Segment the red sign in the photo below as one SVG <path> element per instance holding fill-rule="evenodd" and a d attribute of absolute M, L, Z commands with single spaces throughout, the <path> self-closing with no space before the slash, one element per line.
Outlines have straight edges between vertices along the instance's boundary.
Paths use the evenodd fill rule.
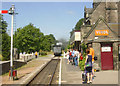
<path fill-rule="evenodd" d="M 1 10 L 0 12 L 1 14 L 5 14 L 8 13 L 8 10 Z"/>

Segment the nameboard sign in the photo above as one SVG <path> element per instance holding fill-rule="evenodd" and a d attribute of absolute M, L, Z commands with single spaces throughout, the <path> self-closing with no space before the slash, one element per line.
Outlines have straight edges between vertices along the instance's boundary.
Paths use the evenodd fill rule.
<path fill-rule="evenodd" d="M 111 47 L 102 47 L 102 52 L 111 52 Z"/>
<path fill-rule="evenodd" d="M 106 36 L 110 33 L 109 32 L 108 30 L 95 30 L 95 36 Z"/>

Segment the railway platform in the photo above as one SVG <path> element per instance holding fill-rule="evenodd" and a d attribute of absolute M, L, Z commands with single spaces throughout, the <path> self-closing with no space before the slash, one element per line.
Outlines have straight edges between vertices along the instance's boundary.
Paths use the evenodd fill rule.
<path fill-rule="evenodd" d="M 48 63 L 53 57 L 53 55 L 49 55 L 45 57 L 40 57 L 36 59 L 31 60 L 29 63 L 22 68 L 18 69 L 17 73 L 18 72 L 17 76 L 18 74 L 18 80 L 12 81 L 10 81 L 8 75 L 3 75 L 2 78 L 2 84 L 18 84 L 20 85 L 25 83 L 26 81 L 27 83 L 26 78 L 29 82 L 29 79 L 34 77 L 43 66 L 44 68 L 44 65 Z M 74 65 L 68 64 L 67 65 L 67 60 L 68 59 L 64 58 L 61 57 L 62 60 L 61 63 L 62 61 L 61 65 L 61 75 L 59 75 L 57 73 L 59 73 L 60 74 L 60 71 L 57 72 L 56 74 L 56 75 L 57 77 L 55 78 L 56 80 L 52 80 L 55 81 L 57 84 L 58 82 L 62 85 L 61 86 L 67 85 L 65 84 L 70 85 L 72 86 L 77 84 L 80 85 L 82 84 L 82 77 L 81 79 L 82 72 L 79 67 L 75 67 Z M 111 86 L 110 84 L 115 85 L 113 86 L 118 86 L 114 84 L 118 84 L 118 71 L 108 70 L 110 71 L 105 71 L 95 72 L 95 76 L 96 76 L 94 79 L 92 84 L 94 84 L 93 86 L 97 84 L 109 84 L 109 85 L 106 86 Z M 59 76 L 59 80 L 57 81 L 56 82 L 57 79 L 58 76 Z M 45 73 L 47 71 L 43 72 Z M 58 57 L 54 58 L 55 59 Z M 59 65 L 58 68 L 59 69 Z M 43 74 L 45 75 L 47 74 L 45 74 Z"/>
<path fill-rule="evenodd" d="M 81 74 L 82 72 L 79 67 L 75 67 L 74 65 L 68 64 L 67 65 L 67 60 L 68 59 L 64 58 L 62 60 L 62 73 L 61 84 L 64 84 L 62 85 L 67 84 L 82 84 Z"/>
<path fill-rule="evenodd" d="M 20 84 L 24 83 L 24 81 L 28 78 L 32 77 L 36 72 L 37 74 L 37 70 L 38 71 L 48 62 L 55 56 L 51 54 L 49 55 L 48 55 L 44 57 L 39 57 L 30 61 L 25 65 L 22 67 L 17 69 L 17 74 L 18 80 L 10 81 L 9 78 L 8 74 L 7 74 L 0 76 L 1 79 L 0 82 L 2 82 L 3 85 L 9 84 L 7 85 L 12 84 L 16 84 L 20 85 Z"/>
<path fill-rule="evenodd" d="M 68 64 L 67 65 L 67 60 L 68 59 L 64 58 L 62 60 L 62 73 L 61 84 L 66 85 L 67 84 L 71 86 L 71 85 L 82 84 L 82 77 L 81 79 L 82 75 L 81 77 L 83 71 L 81 71 L 79 67 L 75 67 L 74 65 Z M 118 79 L 119 77 L 118 76 L 119 74 L 117 70 L 107 70 L 103 71 L 95 72 L 95 76 L 92 84 L 94 85 L 92 86 L 95 86 L 100 85 L 100 86 L 105 84 L 105 86 L 119 86 L 117 85 L 118 83 Z"/>

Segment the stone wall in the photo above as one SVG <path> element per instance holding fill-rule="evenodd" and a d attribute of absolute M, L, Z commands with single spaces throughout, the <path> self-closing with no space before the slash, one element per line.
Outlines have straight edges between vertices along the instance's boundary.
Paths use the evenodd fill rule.
<path fill-rule="evenodd" d="M 118 18 L 119 28 L 118 26 L 119 30 L 118 28 L 118 34 L 120 37 L 120 2 L 119 0 L 118 7 Z"/>
<path fill-rule="evenodd" d="M 118 23 L 117 25 L 118 21 L 120 23 L 120 1 L 118 5 L 116 2 L 101 2 L 98 6 L 96 5 L 94 10 L 90 16 L 91 25 L 94 25 L 95 24 L 97 20 L 101 18 L 101 20 L 97 25 L 86 39 L 83 39 L 83 37 L 91 30 L 89 29 L 93 29 L 91 27 L 87 27 L 87 25 L 83 25 L 85 26 L 81 28 L 81 32 L 82 38 L 85 42 L 90 43 L 88 42 L 92 42 L 93 47 L 95 51 L 95 56 L 99 57 L 97 58 L 99 59 L 95 62 L 98 63 L 101 68 L 101 52 L 100 47 L 101 49 L 101 44 L 99 43 L 104 42 L 108 42 L 113 43 L 113 63 L 115 71 L 117 68 L 118 70 L 118 43 L 116 41 L 118 38 L 118 33 L 120 37 L 120 29 L 118 27 Z M 105 36 L 98 36 L 97 40 L 96 38 L 95 40 L 95 30 L 109 30 L 109 35 Z M 112 31 L 110 30 L 111 28 L 112 30 Z M 107 26 L 106 24 L 107 22 Z M 119 25 L 120 28 L 120 24 Z"/>
<path fill-rule="evenodd" d="M 94 29 L 91 34 L 88 36 L 87 40 L 91 40 L 92 39 L 94 40 L 94 37 L 95 37 L 95 30 L 108 30 L 109 31 L 109 35 L 108 36 L 98 36 L 98 39 L 97 40 L 101 40 L 102 39 L 104 42 L 106 40 L 110 41 L 110 39 L 117 39 L 117 34 L 115 34 L 107 27 L 107 25 L 103 22 L 103 20 L 101 20 Z M 116 27 L 116 31 L 117 31 L 117 27 Z M 114 25 L 113 25 L 113 28 L 114 28 Z M 114 30 L 115 31 L 115 30 Z M 104 40 L 103 39 L 104 39 Z M 109 39 L 109 40 L 108 39 Z M 102 41 L 101 42 L 102 42 Z"/>
<path fill-rule="evenodd" d="M 97 21 L 100 16 L 103 16 L 105 19 L 105 3 L 103 2 L 101 2 L 93 12 L 91 15 L 91 23 L 92 25 Z"/>
<path fill-rule="evenodd" d="M 118 43 L 116 42 L 114 43 L 113 44 L 113 61 L 114 69 L 117 70 L 118 68 Z"/>
<path fill-rule="evenodd" d="M 118 43 L 116 42 L 114 43 L 113 44 L 113 64 L 114 70 L 118 70 L 118 63 L 119 65 L 118 56 Z M 101 44 L 99 43 L 92 43 L 93 48 L 95 51 L 95 56 L 99 57 L 98 58 L 97 62 L 96 60 L 95 63 L 97 63 L 101 68 L 101 52 L 100 47 L 101 49 Z"/>
<path fill-rule="evenodd" d="M 5 74 L 5 73 L 9 72 L 10 68 L 10 62 L 9 61 L 7 62 L 1 63 L 0 66 L 2 70 L 0 70 L 0 76 L 1 74 Z M 20 67 L 26 64 L 26 62 L 14 61 L 13 65 L 14 63 L 14 67 L 15 69 Z"/>
<path fill-rule="evenodd" d="M 81 40 L 83 40 L 83 37 L 88 33 L 91 28 L 91 26 L 82 26 L 81 29 Z"/>
<path fill-rule="evenodd" d="M 101 68 L 101 49 L 100 51 L 101 46 L 100 43 L 92 43 L 92 44 L 94 51 L 96 57 L 97 55 L 97 61 L 94 62 L 97 63 Z"/>
<path fill-rule="evenodd" d="M 118 9 L 117 11 L 118 6 L 117 2 L 106 2 L 106 9 L 105 7 L 106 11 L 106 19 L 108 23 L 118 23 Z"/>

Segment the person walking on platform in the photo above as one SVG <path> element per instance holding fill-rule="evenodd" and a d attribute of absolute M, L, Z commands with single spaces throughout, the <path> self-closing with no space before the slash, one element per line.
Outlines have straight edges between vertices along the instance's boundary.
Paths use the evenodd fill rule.
<path fill-rule="evenodd" d="M 74 57 L 75 66 L 78 66 L 78 62 L 79 52 L 76 48 L 75 50 Z"/>
<path fill-rule="evenodd" d="M 75 51 L 76 50 L 72 49 L 72 65 L 76 64 L 74 62 L 74 57 Z"/>
<path fill-rule="evenodd" d="M 67 60 L 68 60 L 67 64 L 69 64 L 69 48 L 66 53 Z"/>
<path fill-rule="evenodd" d="M 37 50 L 35 53 L 35 57 L 37 58 Z"/>
<path fill-rule="evenodd" d="M 85 70 L 87 74 L 87 83 L 92 83 L 92 55 L 88 54 L 90 53 L 90 49 L 86 49 L 86 54 L 87 52 L 85 63 Z"/>
<path fill-rule="evenodd" d="M 90 50 L 89 54 L 92 55 L 92 75 L 94 78 L 94 49 L 92 48 L 92 44 L 89 44 L 88 47 Z"/>
<path fill-rule="evenodd" d="M 71 64 L 72 62 L 72 52 L 70 48 L 69 53 L 69 60 Z"/>

